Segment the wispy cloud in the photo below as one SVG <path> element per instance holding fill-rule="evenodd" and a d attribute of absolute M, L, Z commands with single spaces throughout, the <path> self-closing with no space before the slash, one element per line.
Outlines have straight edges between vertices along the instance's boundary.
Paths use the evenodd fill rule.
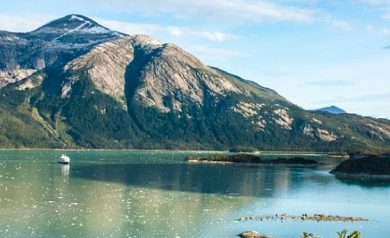
<path fill-rule="evenodd" d="M 162 5 L 160 2 L 156 3 L 156 0 L 136 0 L 132 1 L 122 0 L 112 0 L 108 2 L 101 0 L 91 0 L 102 7 L 114 10 L 121 9 L 118 11 L 134 13 L 140 13 L 146 16 L 150 16 L 167 15 L 175 17 L 179 19 L 186 19 L 213 20 L 226 23 L 228 22 L 235 24 L 244 22 L 257 23 L 270 23 L 279 22 L 302 23 L 319 23 L 331 26 L 345 31 L 349 31 L 353 29 L 353 25 L 348 21 L 331 16 L 331 14 L 323 11 L 317 4 L 299 4 L 295 2 L 295 5 L 281 4 L 280 1 L 264 0 L 216 0 L 212 1 L 206 0 L 189 1 L 175 0 L 166 0 Z"/>
<path fill-rule="evenodd" d="M 211 19 L 209 18 L 237 21 L 244 19 L 248 19 L 256 21 L 271 21 L 294 22 L 309 22 L 313 20 L 315 12 L 313 9 L 291 6 L 280 5 L 269 1 L 237 0 L 232 0 L 228 1 L 224 0 L 216 0 L 212 1 L 206 0 L 189 1 L 175 0 L 167 0 L 162 3 L 160 1 L 150 0 L 138 0 L 133 1 L 121 0 L 113 0 L 109 1 L 97 0 L 93 0 L 101 6 L 112 9 L 121 9 L 121 11 L 143 13 L 148 15 L 159 14 L 169 14 L 181 18 L 191 18 L 193 17 L 205 19 Z"/>
<path fill-rule="evenodd" d="M 385 102 L 389 102 L 390 104 L 390 92 L 384 92 L 386 93 L 370 94 L 363 95 L 352 97 L 342 97 L 321 101 L 317 102 L 318 104 L 322 104 L 341 103 L 366 103 Z"/>
<path fill-rule="evenodd" d="M 94 18 L 98 23 L 104 26 L 117 31 L 129 34 L 145 34 L 152 35 L 152 34 L 163 30 L 161 26 L 154 24 L 133 23 L 120 21 L 103 19 L 99 18 Z"/>
<path fill-rule="evenodd" d="M 334 18 L 328 17 L 324 19 L 325 23 L 329 25 L 342 30 L 347 31 L 353 30 L 353 26 L 350 22 L 343 20 L 336 19 Z"/>
<path fill-rule="evenodd" d="M 238 51 L 231 50 L 223 48 L 218 48 L 202 45 L 191 45 L 186 48 L 190 51 L 190 52 L 198 56 L 202 59 L 206 60 L 207 62 L 216 61 L 220 62 L 225 61 L 232 58 L 243 58 L 250 57 L 250 54 L 245 53 Z"/>
<path fill-rule="evenodd" d="M 383 15 L 380 17 L 384 20 L 390 20 L 390 14 L 385 14 L 387 15 Z"/>
<path fill-rule="evenodd" d="M 355 82 L 347 80 L 320 80 L 318 81 L 311 81 L 304 83 L 307 85 L 318 87 L 337 87 L 346 86 L 350 86 L 355 84 Z"/>
<path fill-rule="evenodd" d="M 354 0 L 355 2 L 360 3 L 372 5 L 377 6 L 390 6 L 390 1 L 386 0 Z"/>
<path fill-rule="evenodd" d="M 371 33 L 379 34 L 384 35 L 390 35 L 390 28 L 386 27 L 376 27 L 370 24 L 367 24 L 366 26 L 366 30 Z"/>
<path fill-rule="evenodd" d="M 105 26 L 118 31 L 129 34 L 144 34 L 153 35 L 162 33 L 170 35 L 176 37 L 195 37 L 210 40 L 210 41 L 223 42 L 229 40 L 240 38 L 240 36 L 234 34 L 226 33 L 218 31 L 203 31 L 192 29 L 187 27 L 169 26 L 164 26 L 155 24 L 151 24 L 133 23 L 111 20 L 95 18 L 98 22 Z"/>
<path fill-rule="evenodd" d="M 48 22 L 54 19 L 55 17 L 56 16 L 48 15 L 30 15 L 20 16 L 12 15 L 0 14 L 0 29 L 3 30 L 11 31 L 16 32 L 25 32 L 33 30 L 39 27 L 43 24 Z"/>

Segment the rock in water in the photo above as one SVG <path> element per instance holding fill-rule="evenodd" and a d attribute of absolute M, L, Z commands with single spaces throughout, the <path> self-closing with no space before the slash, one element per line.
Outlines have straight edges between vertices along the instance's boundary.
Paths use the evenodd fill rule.
<path fill-rule="evenodd" d="M 390 176 L 390 158 L 386 157 L 374 156 L 371 155 L 363 158 L 355 159 L 349 159 L 344 161 L 333 170 L 329 172 L 336 175 L 349 175 L 382 176 L 386 176 L 386 177 Z"/>
<path fill-rule="evenodd" d="M 264 235 L 263 235 L 256 231 L 247 231 L 242 233 L 238 236 L 240 237 L 243 238 L 271 238 L 271 237 Z"/>

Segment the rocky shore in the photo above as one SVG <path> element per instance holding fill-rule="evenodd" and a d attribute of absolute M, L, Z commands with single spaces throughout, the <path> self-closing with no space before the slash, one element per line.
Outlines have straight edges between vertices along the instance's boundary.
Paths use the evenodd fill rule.
<path fill-rule="evenodd" d="M 301 157 L 286 158 L 268 159 L 264 159 L 258 156 L 251 154 L 236 154 L 234 155 L 211 155 L 207 157 L 186 157 L 186 161 L 194 163 L 204 162 L 205 163 L 243 163 L 266 164 L 276 164 L 297 165 L 315 165 L 319 163 L 314 160 L 310 159 L 306 159 Z"/>

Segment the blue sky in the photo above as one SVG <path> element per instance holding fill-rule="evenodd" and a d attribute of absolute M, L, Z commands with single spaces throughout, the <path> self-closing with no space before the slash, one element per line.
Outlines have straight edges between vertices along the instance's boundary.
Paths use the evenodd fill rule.
<path fill-rule="evenodd" d="M 83 14 L 94 19 L 103 25 L 130 34 L 141 33 L 149 35 L 163 42 L 173 42 L 197 56 L 207 64 L 218 67 L 276 90 L 291 101 L 307 109 L 311 109 L 331 105 L 336 105 L 350 112 L 370 116 L 390 118 L 390 0 L 330 0 L 326 1 L 312 0 L 200 0 L 193 1 L 175 0 L 108 0 L 71 0 L 63 1 L 41 0 L 1 0 L 0 19 L 0 29 L 11 31 L 30 31 L 52 19 L 73 13 Z"/>

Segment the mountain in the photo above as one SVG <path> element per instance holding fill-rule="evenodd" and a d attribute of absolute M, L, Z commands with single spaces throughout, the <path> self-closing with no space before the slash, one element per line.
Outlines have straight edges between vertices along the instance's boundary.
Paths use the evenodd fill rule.
<path fill-rule="evenodd" d="M 10 75 L 21 69 L 25 74 L 10 80 L 1 77 L 4 85 L 0 90 L 0 147 L 119 148 L 168 149 L 233 149 L 339 151 L 390 151 L 390 121 L 348 114 L 333 114 L 307 111 L 287 100 L 273 90 L 217 68 L 205 65 L 197 58 L 174 44 L 162 43 L 144 35 L 127 35 L 112 31 L 83 16 L 70 15 L 45 25 L 30 33 L 5 33 L 0 42 L 1 48 L 14 52 L 1 59 L 3 75 Z M 12 36 L 16 36 L 24 40 L 8 40 Z M 22 47 L 22 41 L 27 43 Z"/>
<path fill-rule="evenodd" d="M 336 106 L 328 106 L 330 107 L 326 107 L 314 110 L 314 111 L 321 112 L 325 112 L 335 114 L 347 113 L 346 111 Z"/>
<path fill-rule="evenodd" d="M 14 82 L 31 75 L 35 72 L 54 64 L 63 64 L 87 52 L 96 45 L 104 42 L 113 40 L 126 36 L 124 34 L 112 31 L 100 25 L 94 21 L 86 17 L 78 15 L 69 15 L 51 22 L 31 32 L 25 33 L 16 33 L 0 31 L 0 88 L 11 82 Z"/>

